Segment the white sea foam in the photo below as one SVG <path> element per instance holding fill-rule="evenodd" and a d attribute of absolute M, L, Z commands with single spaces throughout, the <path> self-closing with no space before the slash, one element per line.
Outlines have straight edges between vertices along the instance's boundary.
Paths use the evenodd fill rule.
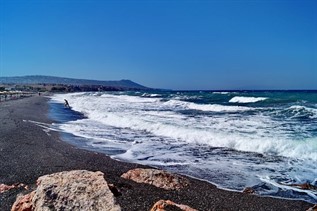
<path fill-rule="evenodd" d="M 317 108 L 312 108 L 304 106 L 294 105 L 292 106 L 290 106 L 287 110 L 294 114 L 294 117 L 299 117 L 304 115 L 308 115 L 311 118 L 317 118 Z"/>
<path fill-rule="evenodd" d="M 221 94 L 226 95 L 230 93 L 231 92 L 211 92 L 214 94 Z"/>
<path fill-rule="evenodd" d="M 240 96 L 236 96 L 229 100 L 230 103 L 253 103 L 266 100 L 268 98 L 264 97 L 246 97 Z"/>
<path fill-rule="evenodd" d="M 235 112 L 242 111 L 253 110 L 255 109 L 241 106 L 230 106 L 214 104 L 200 104 L 189 102 L 182 101 L 178 100 L 170 100 L 164 103 L 164 105 L 167 105 L 175 108 L 188 109 L 199 110 L 203 111 L 220 112 Z"/>
<path fill-rule="evenodd" d="M 185 117 L 173 110 L 194 109 L 205 111 L 222 112 L 232 112 L 249 110 L 253 108 L 234 106 L 210 105 L 204 105 L 175 100 L 163 102 L 150 98 L 141 98 L 136 96 L 116 95 L 105 94 L 100 97 L 89 95 L 70 94 L 66 96 L 62 95 L 56 95 L 53 99 L 60 99 L 69 98 L 69 101 L 74 109 L 87 115 L 89 119 L 100 122 L 102 124 L 120 128 L 127 128 L 137 131 L 143 131 L 156 136 L 160 136 L 191 143 L 207 144 L 213 147 L 226 147 L 242 151 L 246 151 L 273 154 L 289 157 L 302 158 L 317 160 L 317 147 L 314 141 L 309 139 L 299 141 L 290 139 L 287 134 L 283 134 L 281 130 L 277 130 L 279 125 L 268 117 L 259 115 L 257 116 L 238 118 L 235 116 L 224 116 L 219 118 L 211 117 L 199 118 L 201 119 Z"/>
<path fill-rule="evenodd" d="M 144 97 L 161 97 L 161 95 L 159 94 L 153 94 L 145 93 L 141 95 Z"/>
<path fill-rule="evenodd" d="M 241 111 L 252 110 L 254 109 L 246 107 L 238 106 L 226 106 L 214 104 L 210 105 L 211 104 L 202 104 L 188 103 L 187 107 L 190 109 L 200 110 L 205 111 L 222 112 L 234 112 Z"/>

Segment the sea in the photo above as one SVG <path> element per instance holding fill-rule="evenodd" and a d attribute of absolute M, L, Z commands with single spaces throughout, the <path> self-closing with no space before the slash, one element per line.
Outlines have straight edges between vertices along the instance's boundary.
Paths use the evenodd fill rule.
<path fill-rule="evenodd" d="M 117 160 L 148 165 L 210 182 L 220 188 L 235 191 L 241 191 L 247 187 L 252 187 L 258 195 L 303 200 L 313 203 L 317 203 L 317 91 L 126 91 L 122 92 L 89 92 L 58 94 L 52 96 L 50 102 L 50 116 L 56 121 L 50 127 L 55 130 L 60 131 L 64 140 L 81 148 L 103 153 Z M 306 190 L 301 189 L 293 184 L 309 183 L 313 188 Z M 64 99 L 68 99 L 71 109 L 63 107 Z"/>

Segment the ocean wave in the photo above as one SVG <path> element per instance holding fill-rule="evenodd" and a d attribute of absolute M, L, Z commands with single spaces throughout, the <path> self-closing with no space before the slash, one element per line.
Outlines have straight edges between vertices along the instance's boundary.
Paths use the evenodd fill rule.
<path fill-rule="evenodd" d="M 213 147 L 222 147 L 234 149 L 240 151 L 253 152 L 302 159 L 311 159 L 317 161 L 317 152 L 316 139 L 296 140 L 287 139 L 286 137 L 279 137 L 275 138 L 271 137 L 262 137 L 258 134 L 246 134 L 235 132 L 217 130 L 217 128 L 207 128 L 204 126 L 200 126 L 198 122 L 196 127 L 195 122 L 188 120 L 185 123 L 184 120 L 176 120 L 172 125 L 166 118 L 164 123 L 156 118 L 146 116 L 138 117 L 135 115 L 126 113 L 122 114 L 117 113 L 103 114 L 101 115 L 99 111 L 95 111 L 90 113 L 89 117 L 95 121 L 100 122 L 105 125 L 109 125 L 113 127 L 130 129 L 138 133 L 145 132 L 158 137 L 163 137 L 193 144 L 204 144 Z M 232 124 L 239 124 L 232 121 L 231 127 L 238 127 L 238 125 L 232 126 Z M 68 129 L 72 130 L 71 127 Z"/>
<path fill-rule="evenodd" d="M 117 95 L 107 94 L 103 94 L 99 97 L 105 98 L 103 99 L 112 100 L 109 102 L 115 101 L 113 102 L 121 101 L 125 103 L 153 103 L 159 101 L 159 98 L 157 97 L 152 97 L 148 96 L 144 97 L 135 96 L 123 95 Z M 98 99 L 93 99 L 96 100 L 98 101 Z"/>
<path fill-rule="evenodd" d="M 212 94 L 219 94 L 226 95 L 230 93 L 231 92 L 212 92 Z"/>
<path fill-rule="evenodd" d="M 313 108 L 299 105 L 293 105 L 279 112 L 279 114 L 285 115 L 286 116 L 290 118 L 307 118 L 312 119 L 317 118 L 317 108 Z"/>
<path fill-rule="evenodd" d="M 268 98 L 264 97 L 250 97 L 236 96 L 229 100 L 230 103 L 253 103 L 266 100 Z"/>
<path fill-rule="evenodd" d="M 292 106 L 288 109 L 291 110 L 293 112 L 301 114 L 299 113 L 307 113 L 311 116 L 315 116 L 316 118 L 317 114 L 317 108 L 312 108 L 304 106 L 301 106 L 296 105 Z"/>
<path fill-rule="evenodd" d="M 149 98 L 145 98 L 132 96 L 121 96 L 106 94 L 101 96 L 68 94 L 55 97 L 62 103 L 64 98 L 68 98 L 73 109 L 86 114 L 89 119 L 100 122 L 102 124 L 119 128 L 128 128 L 138 133 L 145 132 L 156 136 L 169 138 L 189 143 L 205 144 L 214 147 L 224 147 L 242 151 L 254 152 L 267 154 L 271 154 L 288 157 L 301 158 L 317 160 L 317 152 L 316 139 L 306 139 L 300 140 L 294 139 L 286 133 L 284 133 L 281 125 L 270 118 L 260 114 L 252 115 L 225 115 L 217 117 L 190 117 L 178 112 L 179 110 L 188 109 L 216 112 L 234 112 L 247 111 L 255 108 L 239 106 L 229 106 L 214 104 L 199 104 L 176 100 L 170 100 L 165 102 Z M 289 111 L 307 110 L 306 107 L 291 106 Z M 311 112 L 316 112 L 316 109 L 307 109 Z M 276 127 L 276 131 L 271 129 Z"/>
<path fill-rule="evenodd" d="M 148 97 L 152 98 L 150 97 L 154 98 L 157 97 L 155 98 L 159 97 L 162 97 L 162 95 L 158 94 L 153 94 L 145 93 L 140 96 L 144 97 Z"/>
<path fill-rule="evenodd" d="M 170 100 L 164 103 L 164 104 L 172 107 L 185 109 L 198 110 L 202 111 L 219 112 L 236 112 L 243 111 L 254 110 L 254 108 L 245 107 L 241 106 L 230 106 L 215 104 L 200 104 L 189 102 L 182 101 L 176 100 Z"/>

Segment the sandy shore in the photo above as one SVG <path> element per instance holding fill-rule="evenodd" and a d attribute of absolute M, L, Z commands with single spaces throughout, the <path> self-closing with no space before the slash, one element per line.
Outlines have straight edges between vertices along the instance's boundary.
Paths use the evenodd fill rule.
<path fill-rule="evenodd" d="M 121 191 L 123 195 L 117 197 L 117 201 L 124 210 L 139 210 L 137 211 L 149 210 L 155 202 L 161 199 L 168 199 L 175 202 L 188 205 L 198 210 L 293 210 L 305 210 L 313 205 L 302 201 L 289 200 L 266 197 L 262 197 L 217 189 L 214 185 L 201 181 L 189 178 L 192 184 L 187 188 L 179 191 L 167 191 L 148 185 L 139 184 L 119 178 L 121 174 L 140 165 L 115 161 L 103 154 L 82 150 L 63 142 L 59 137 L 59 133 L 50 131 L 49 133 L 45 132 L 42 128 L 31 122 L 23 120 L 28 120 L 46 123 L 53 123 L 47 116 L 48 110 L 47 98 L 37 96 L 18 100 L 3 102 L 0 103 L 0 182 L 10 185 L 16 183 L 24 183 L 34 189 L 37 178 L 43 175 L 67 170 L 84 169 L 94 171 L 101 171 L 105 173 L 105 177 L 107 181 L 117 186 Z M 21 188 L 8 191 L 4 193 L 0 194 L 0 210 L 5 211 L 10 209 L 18 194 L 28 192 Z"/>

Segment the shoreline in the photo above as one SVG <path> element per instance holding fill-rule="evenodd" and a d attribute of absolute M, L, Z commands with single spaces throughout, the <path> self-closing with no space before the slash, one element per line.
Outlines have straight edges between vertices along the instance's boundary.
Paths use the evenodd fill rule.
<path fill-rule="evenodd" d="M 145 165 L 124 162 L 113 159 L 101 153 L 81 149 L 61 140 L 59 132 L 53 131 L 45 132 L 42 128 L 27 120 L 50 124 L 54 121 L 48 117 L 48 98 L 36 96 L 33 97 L 25 98 L 12 101 L 8 101 L 0 103 L 0 158 L 1 167 L 0 172 L 0 183 L 8 184 L 23 183 L 29 186 L 30 189 L 34 188 L 38 177 L 47 174 L 63 171 L 82 169 L 93 171 L 102 171 L 105 175 L 107 181 L 119 187 L 122 195 L 115 198 L 123 210 L 148 210 L 160 199 L 171 200 L 181 204 L 186 204 L 198 210 L 306 210 L 313 205 L 308 202 L 244 194 L 240 192 L 219 189 L 210 182 L 187 176 L 183 176 L 189 179 L 191 184 L 188 188 L 178 191 L 167 191 L 148 185 L 135 183 L 119 177 L 120 175 L 131 169 L 141 167 Z M 20 188 L 8 191 L 0 194 L 0 210 L 9 210 L 16 198 L 17 194 L 29 192 Z"/>

